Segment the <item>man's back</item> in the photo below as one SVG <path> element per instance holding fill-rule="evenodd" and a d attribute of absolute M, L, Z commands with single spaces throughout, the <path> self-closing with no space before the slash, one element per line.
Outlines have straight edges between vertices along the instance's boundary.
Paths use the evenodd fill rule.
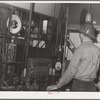
<path fill-rule="evenodd" d="M 82 52 L 79 53 L 81 58 L 80 59 L 78 66 L 78 70 L 75 77 L 76 79 L 80 79 L 86 81 L 92 81 L 96 78 L 96 74 L 98 70 L 99 66 L 100 52 L 99 48 L 94 45 L 93 42 L 89 41 L 90 42 L 85 42 L 81 44 L 79 48 L 78 49 Z"/>

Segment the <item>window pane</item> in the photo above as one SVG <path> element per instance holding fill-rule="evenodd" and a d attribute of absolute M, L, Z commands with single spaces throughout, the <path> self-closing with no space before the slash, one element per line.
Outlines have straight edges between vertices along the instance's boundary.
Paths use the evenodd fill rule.
<path fill-rule="evenodd" d="M 47 25 L 48 21 L 47 20 L 43 20 L 43 31 L 45 35 L 47 32 Z"/>

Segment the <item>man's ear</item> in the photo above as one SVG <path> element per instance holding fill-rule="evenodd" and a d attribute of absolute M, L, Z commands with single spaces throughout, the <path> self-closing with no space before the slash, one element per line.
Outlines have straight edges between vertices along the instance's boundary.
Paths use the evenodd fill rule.
<path fill-rule="evenodd" d="M 81 43 L 82 43 L 83 39 L 82 41 L 83 37 L 83 34 L 81 32 L 79 35 Z"/>
<path fill-rule="evenodd" d="M 83 39 L 84 36 L 81 32 L 81 36 Z"/>
<path fill-rule="evenodd" d="M 79 37 L 81 38 L 81 34 L 83 33 L 79 33 Z"/>

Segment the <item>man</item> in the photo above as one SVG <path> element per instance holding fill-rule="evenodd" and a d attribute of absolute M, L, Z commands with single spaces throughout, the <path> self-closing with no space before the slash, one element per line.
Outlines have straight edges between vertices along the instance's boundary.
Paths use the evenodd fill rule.
<path fill-rule="evenodd" d="M 100 56 L 100 51 L 98 47 L 94 45 L 93 40 L 96 40 L 94 33 L 95 35 L 95 29 L 93 25 L 89 23 L 87 23 L 82 26 L 81 27 L 79 31 L 80 32 L 79 36 L 81 41 L 81 45 L 76 49 L 73 56 L 67 69 L 62 77 L 56 85 L 50 86 L 47 87 L 47 90 L 56 90 L 67 84 L 73 79 L 72 88 L 71 86 L 71 91 L 96 91 L 96 89 L 94 81 L 96 79 L 96 75 L 99 68 Z"/>

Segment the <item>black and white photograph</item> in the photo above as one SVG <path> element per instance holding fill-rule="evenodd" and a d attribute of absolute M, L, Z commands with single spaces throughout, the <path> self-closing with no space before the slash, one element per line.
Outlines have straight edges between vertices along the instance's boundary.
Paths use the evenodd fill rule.
<path fill-rule="evenodd" d="M 14 92 L 12 93 L 20 92 L 27 92 L 36 93 L 41 92 L 46 93 L 50 96 L 51 95 L 61 95 L 61 93 L 83 93 L 83 92 L 91 94 L 92 93 L 96 93 L 100 91 L 100 2 L 60 2 L 34 2 L 11 2 L 0 2 L 0 93 L 7 92 Z"/>

